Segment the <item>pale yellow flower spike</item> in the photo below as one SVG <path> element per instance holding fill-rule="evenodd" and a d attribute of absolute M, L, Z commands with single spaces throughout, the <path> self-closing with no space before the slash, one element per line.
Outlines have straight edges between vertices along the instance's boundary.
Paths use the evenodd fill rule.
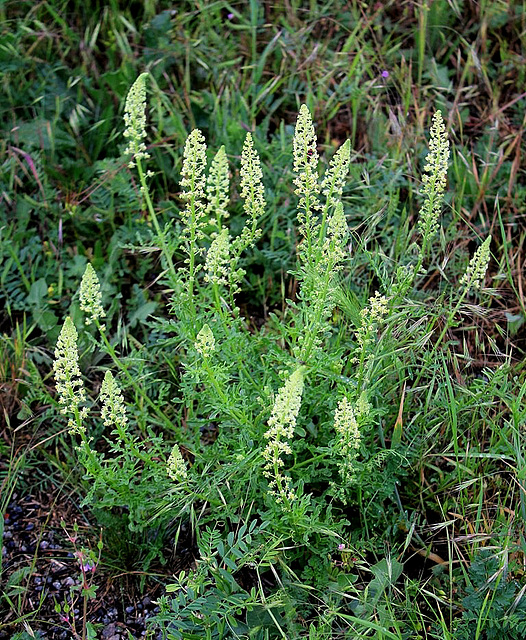
<path fill-rule="evenodd" d="M 219 234 L 214 239 L 207 253 L 205 267 L 206 274 L 204 278 L 205 282 L 209 282 L 213 284 L 221 284 L 226 285 L 228 282 L 230 256 L 229 245 L 230 244 L 228 230 L 224 227 Z"/>
<path fill-rule="evenodd" d="M 187 202 L 185 209 L 180 213 L 185 225 L 183 232 L 191 242 L 204 236 L 203 227 L 206 223 L 206 210 L 204 205 L 206 180 L 205 176 L 206 162 L 206 145 L 204 136 L 199 129 L 194 129 L 189 135 L 186 141 L 184 150 L 181 185 L 185 191 L 180 195 L 182 199 Z"/>
<path fill-rule="evenodd" d="M 195 343 L 195 348 L 204 358 L 208 358 L 215 349 L 215 339 L 211 329 L 207 323 L 202 328 L 197 335 Z"/>
<path fill-rule="evenodd" d="M 126 414 L 126 408 L 121 390 L 110 371 L 107 370 L 101 387 L 100 395 L 100 399 L 102 403 L 101 416 L 104 426 L 117 426 L 126 427 L 128 420 Z"/>
<path fill-rule="evenodd" d="M 483 284 L 490 258 L 490 252 L 491 236 L 489 236 L 476 251 L 473 257 L 470 261 L 466 272 L 460 280 L 459 285 L 466 288 L 468 292 L 472 290 L 479 290 Z"/>
<path fill-rule="evenodd" d="M 132 169 L 135 165 L 135 160 L 142 158 L 146 159 L 150 157 L 146 150 L 146 146 L 143 141 L 146 136 L 146 78 L 150 75 L 147 73 L 142 73 L 136 80 L 130 89 L 126 99 L 125 107 L 124 120 L 126 126 L 124 137 L 129 139 L 128 145 L 125 150 L 125 154 L 132 154 L 133 157 L 128 166 Z"/>
<path fill-rule="evenodd" d="M 93 322 L 97 322 L 101 318 L 105 317 L 105 312 L 102 306 L 102 298 L 100 288 L 100 284 L 96 273 L 91 264 L 88 263 L 83 276 L 79 290 L 80 306 L 81 310 L 87 314 L 85 321 L 85 325 L 89 325 Z M 104 330 L 103 325 L 100 330 Z"/>
<path fill-rule="evenodd" d="M 215 219 L 218 228 L 220 228 L 222 220 L 227 218 L 229 215 L 227 208 L 229 201 L 229 172 L 228 161 L 224 145 L 222 145 L 215 155 L 212 161 L 207 180 L 206 193 L 208 203 L 206 212 L 210 220 Z"/>
<path fill-rule="evenodd" d="M 429 153 L 426 158 L 425 173 L 422 178 L 424 202 L 420 210 L 418 226 L 420 232 L 423 237 L 423 246 L 426 246 L 429 239 L 439 228 L 439 218 L 446 186 L 449 154 L 449 142 L 441 112 L 437 111 L 434 115 L 430 132 Z"/>
<path fill-rule="evenodd" d="M 71 318 L 67 317 L 59 335 L 54 353 L 55 359 L 53 364 L 58 400 L 61 407 L 61 413 L 65 415 L 70 414 L 68 426 L 72 431 L 82 431 L 82 420 L 87 414 L 87 408 L 80 408 L 81 404 L 86 400 L 86 396 L 78 363 L 79 357 L 77 345 L 78 334 Z"/>
<path fill-rule="evenodd" d="M 262 457 L 267 461 L 262 472 L 269 480 L 269 491 L 276 497 L 276 501 L 290 503 L 295 497 L 294 491 L 290 488 L 290 480 L 279 471 L 284 463 L 280 456 L 292 453 L 289 442 L 293 437 L 297 416 L 299 412 L 304 385 L 304 368 L 300 367 L 291 375 L 277 394 L 268 424 L 269 429 L 264 435 L 268 442 Z"/>
<path fill-rule="evenodd" d="M 340 441 L 339 448 L 341 455 L 341 461 L 339 465 L 340 474 L 344 482 L 348 482 L 353 478 L 354 472 L 354 461 L 358 455 L 361 439 L 356 413 L 348 399 L 345 396 L 339 403 L 334 415 L 334 427 Z"/>
<path fill-rule="evenodd" d="M 174 481 L 181 481 L 187 479 L 187 471 L 186 464 L 182 456 L 178 445 L 176 443 L 173 447 L 167 462 L 166 470 L 169 477 Z"/>
<path fill-rule="evenodd" d="M 310 112 L 306 105 L 302 105 L 297 120 L 293 142 L 294 170 L 297 174 L 294 180 L 296 187 L 295 193 L 300 196 L 298 217 L 300 232 L 307 242 L 307 255 L 310 254 L 312 240 L 317 226 L 317 220 L 314 213 L 319 207 L 318 195 L 320 190 L 318 179 L 317 167 L 318 163 L 317 140 Z"/>

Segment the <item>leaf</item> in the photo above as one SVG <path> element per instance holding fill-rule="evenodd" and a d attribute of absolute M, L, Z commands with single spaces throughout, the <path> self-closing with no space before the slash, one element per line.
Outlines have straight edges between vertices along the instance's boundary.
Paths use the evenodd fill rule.
<path fill-rule="evenodd" d="M 396 558 L 385 558 L 380 561 L 371 567 L 371 571 L 375 577 L 369 584 L 369 594 L 372 595 L 373 604 L 376 604 L 385 590 L 389 587 L 393 586 L 401 575 L 403 568 L 403 564 L 397 561 Z"/>
<path fill-rule="evenodd" d="M 27 298 L 29 304 L 38 308 L 41 306 L 43 299 L 47 297 L 48 293 L 48 287 L 45 278 L 41 278 L 33 283 Z"/>
<path fill-rule="evenodd" d="M 159 303 L 152 301 L 145 303 L 142 305 L 132 313 L 130 314 L 129 319 L 129 324 L 131 328 L 135 327 L 137 323 L 141 324 L 145 322 L 148 317 L 154 313 Z"/>

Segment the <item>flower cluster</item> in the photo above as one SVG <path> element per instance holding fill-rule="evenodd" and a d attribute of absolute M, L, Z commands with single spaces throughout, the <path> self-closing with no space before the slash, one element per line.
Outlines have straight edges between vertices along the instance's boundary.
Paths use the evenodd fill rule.
<path fill-rule="evenodd" d="M 325 210 L 332 206 L 333 208 L 340 201 L 342 194 L 346 178 L 349 170 L 350 156 L 350 141 L 348 139 L 336 152 L 330 162 L 329 168 L 326 173 L 322 182 L 321 187 L 322 192 L 326 197 L 326 201 Z"/>
<path fill-rule="evenodd" d="M 369 299 L 369 306 L 364 308 L 360 313 L 362 321 L 361 325 L 356 335 L 360 350 L 364 353 L 371 342 L 379 326 L 388 312 L 388 302 L 386 297 L 381 295 L 377 290 L 374 296 Z M 354 361 L 360 360 L 355 357 Z"/>
<path fill-rule="evenodd" d="M 317 168 L 318 164 L 317 140 L 310 112 L 306 105 L 302 105 L 297 120 L 293 142 L 294 170 L 297 174 L 294 183 L 296 187 L 295 193 L 300 196 L 298 219 L 301 234 L 309 241 L 313 237 L 316 225 L 316 219 L 313 214 L 319 207 L 318 195 L 320 191 Z"/>
<path fill-rule="evenodd" d="M 194 129 L 189 135 L 186 141 L 184 150 L 181 185 L 185 190 L 180 197 L 187 203 L 181 215 L 185 224 L 184 233 L 192 242 L 196 239 L 203 237 L 203 227 L 206 221 L 206 212 L 204 202 L 206 181 L 204 176 L 206 167 L 206 146 L 204 137 L 200 129 Z"/>
<path fill-rule="evenodd" d="M 101 386 L 100 397 L 102 403 L 101 416 L 104 426 L 115 426 L 125 428 L 128 421 L 126 414 L 126 409 L 121 390 L 110 371 L 106 371 L 104 379 Z"/>
<path fill-rule="evenodd" d="M 206 274 L 204 278 L 205 282 L 209 282 L 213 284 L 228 284 L 228 279 L 230 258 L 229 237 L 228 230 L 224 227 L 220 233 L 216 235 L 207 253 L 205 267 Z"/>
<path fill-rule="evenodd" d="M 285 500 L 289 502 L 295 498 L 295 494 L 289 483 L 289 479 L 284 476 L 280 470 L 284 463 L 280 456 L 292 453 L 288 440 L 293 439 L 294 429 L 301 404 L 304 384 L 304 377 L 303 366 L 292 373 L 278 393 L 275 399 L 271 415 L 268 421 L 268 429 L 264 436 L 269 441 L 262 455 L 266 462 L 263 472 L 266 477 L 270 479 L 269 486 L 269 492 L 277 497 L 277 503 Z"/>
<path fill-rule="evenodd" d="M 347 255 L 346 248 L 346 241 L 349 234 L 348 226 L 345 217 L 342 203 L 338 201 L 335 206 L 334 212 L 329 219 L 327 231 L 327 235 L 322 248 L 322 255 L 321 264 L 327 264 L 333 272 L 341 269 L 343 265 L 341 263 Z"/>
<path fill-rule="evenodd" d="M 196 337 L 195 346 L 196 350 L 205 358 L 208 358 L 215 349 L 215 339 L 212 331 L 208 324 L 204 324 Z"/>
<path fill-rule="evenodd" d="M 418 225 L 420 233 L 423 237 L 423 246 L 427 243 L 429 238 L 438 230 L 438 223 L 444 194 L 446 186 L 449 154 L 449 143 L 443 119 L 440 110 L 434 114 L 430 134 L 429 152 L 424 169 L 425 173 L 422 178 L 423 186 L 422 194 L 425 198 L 420 211 L 420 217 Z"/>
<path fill-rule="evenodd" d="M 83 276 L 79 290 L 80 306 L 81 310 L 85 312 L 87 316 L 84 324 L 89 325 L 93 322 L 98 322 L 99 318 L 105 317 L 105 312 L 102 306 L 102 299 L 99 280 L 95 271 L 90 263 L 88 263 Z M 104 326 L 101 326 L 101 330 L 104 330 Z"/>
<path fill-rule="evenodd" d="M 465 288 L 467 292 L 480 289 L 484 280 L 490 259 L 490 252 L 491 236 L 489 236 L 476 251 L 469 264 L 465 274 L 461 278 L 459 282 L 460 286 Z"/>
<path fill-rule="evenodd" d="M 258 222 L 263 215 L 265 206 L 264 192 L 264 188 L 262 180 L 263 176 L 259 156 L 254 146 L 251 134 L 247 132 L 242 151 L 240 173 L 240 196 L 244 201 L 243 208 L 248 220 L 240 235 L 235 242 L 235 248 L 237 255 L 246 248 L 254 244 L 261 232 L 257 227 Z"/>
<path fill-rule="evenodd" d="M 187 471 L 186 464 L 182 456 L 178 445 L 176 443 L 173 447 L 167 462 L 166 470 L 169 477 L 174 481 L 179 481 L 187 479 Z"/>
<path fill-rule="evenodd" d="M 369 411 L 369 406 L 366 400 L 362 395 L 356 406 L 352 406 L 347 397 L 344 397 L 339 403 L 335 412 L 334 419 L 334 426 L 338 439 L 338 453 L 341 458 L 339 465 L 339 471 L 343 482 L 347 483 L 353 480 L 354 474 L 354 462 L 358 454 L 361 441 L 361 437 L 358 421 L 366 416 Z"/>
<path fill-rule="evenodd" d="M 136 80 L 130 89 L 126 99 L 124 119 L 126 127 L 124 137 L 129 139 L 128 145 L 125 150 L 125 154 L 132 154 L 133 157 L 128 166 L 133 169 L 136 160 L 142 158 L 146 159 L 150 156 L 146 151 L 146 146 L 143 141 L 146 136 L 146 79 L 149 73 L 142 73 Z"/>
<path fill-rule="evenodd" d="M 224 145 L 222 145 L 217 152 L 212 161 L 207 180 L 206 193 L 208 204 L 206 208 L 206 212 L 209 217 L 216 220 L 217 227 L 221 228 L 221 221 L 229 216 L 227 209 L 229 201 L 229 171 L 227 158 Z"/>
<path fill-rule="evenodd" d="M 82 420 L 87 414 L 89 410 L 85 407 L 81 409 L 80 405 L 87 399 L 78 363 L 79 358 L 77 344 L 78 334 L 71 318 L 67 317 L 59 335 L 54 353 L 55 359 L 53 364 L 58 398 L 61 409 L 61 413 L 65 415 L 70 414 L 68 426 L 72 431 L 82 431 Z"/>

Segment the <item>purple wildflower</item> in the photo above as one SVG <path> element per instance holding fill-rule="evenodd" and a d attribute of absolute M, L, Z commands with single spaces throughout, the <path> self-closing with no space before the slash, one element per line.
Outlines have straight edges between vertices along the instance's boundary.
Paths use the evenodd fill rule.
<path fill-rule="evenodd" d="M 382 77 L 384 78 L 388 78 L 389 76 L 389 72 L 387 70 L 383 70 L 381 74 Z"/>

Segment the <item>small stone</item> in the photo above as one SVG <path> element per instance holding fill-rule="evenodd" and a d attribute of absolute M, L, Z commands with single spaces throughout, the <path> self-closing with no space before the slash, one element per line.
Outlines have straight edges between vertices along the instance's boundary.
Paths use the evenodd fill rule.
<path fill-rule="evenodd" d="M 61 582 L 57 580 L 53 582 L 52 585 L 56 590 L 60 590 L 62 587 Z"/>
<path fill-rule="evenodd" d="M 67 586 L 72 586 L 75 584 L 75 580 L 71 577 L 67 577 L 64 582 L 64 585 Z"/>
<path fill-rule="evenodd" d="M 102 631 L 102 638 L 107 639 L 108 639 L 114 636 L 116 631 L 116 627 L 115 623 L 109 623 Z"/>
<path fill-rule="evenodd" d="M 47 549 L 49 545 L 49 542 L 45 540 L 43 540 L 40 544 L 40 548 L 45 549 Z"/>

